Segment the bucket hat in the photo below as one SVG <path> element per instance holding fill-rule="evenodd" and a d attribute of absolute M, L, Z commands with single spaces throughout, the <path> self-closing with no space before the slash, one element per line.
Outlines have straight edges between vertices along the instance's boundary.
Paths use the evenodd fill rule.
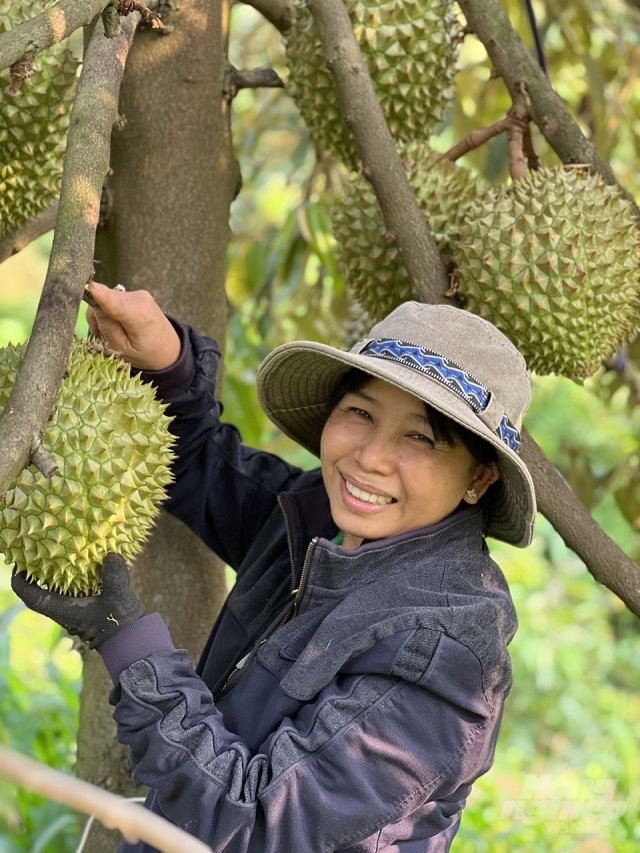
<path fill-rule="evenodd" d="M 536 511 L 535 493 L 532 478 L 519 454 L 521 421 L 531 399 L 529 378 L 524 359 L 515 347 L 493 324 L 467 311 L 451 306 L 406 302 L 399 306 L 347 352 L 318 342 L 300 341 L 278 346 L 261 364 L 257 378 L 258 399 L 268 417 L 287 435 L 318 457 L 320 453 L 320 439 L 332 398 L 343 375 L 353 367 L 409 392 L 471 432 L 477 434 L 495 448 L 501 476 L 482 499 L 488 512 L 486 534 L 523 548 L 532 540 Z"/>

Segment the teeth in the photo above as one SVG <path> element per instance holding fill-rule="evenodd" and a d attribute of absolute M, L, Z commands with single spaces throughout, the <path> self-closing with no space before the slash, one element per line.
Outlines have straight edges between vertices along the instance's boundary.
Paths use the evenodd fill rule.
<path fill-rule="evenodd" d="M 352 495 L 360 500 L 376 504 L 381 504 L 385 505 L 390 504 L 394 501 L 392 498 L 374 494 L 360 489 L 352 485 L 349 481 L 345 480 L 347 491 Z"/>

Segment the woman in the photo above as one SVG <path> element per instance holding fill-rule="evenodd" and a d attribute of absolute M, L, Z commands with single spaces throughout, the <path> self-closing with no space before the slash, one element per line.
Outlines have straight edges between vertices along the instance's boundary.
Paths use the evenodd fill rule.
<path fill-rule="evenodd" d="M 512 681 L 507 646 L 516 629 L 516 616 L 504 577 L 487 552 L 485 534 L 523 547 L 531 540 L 536 504 L 531 477 L 518 455 L 520 421 L 530 399 L 524 360 L 502 334 L 481 318 L 451 307 L 404 303 L 348 353 L 310 341 L 282 345 L 265 360 L 258 375 L 258 397 L 268 416 L 287 434 L 321 458 L 320 469 L 305 472 L 266 452 L 245 448 L 235 427 L 221 423 L 214 389 L 220 354 L 214 342 L 165 317 L 148 293 L 119 293 L 95 284 L 90 287 L 99 308 L 88 315 L 91 329 L 143 371 L 169 405 L 179 450 L 168 510 L 188 524 L 237 574 L 237 581 L 213 629 L 195 674 L 184 651 L 176 651 L 159 614 L 144 614 L 129 586 L 125 563 L 115 554 L 105 558 L 102 595 L 80 601 L 46 593 L 15 575 L 14 588 L 25 601 L 97 647 L 116 684 L 112 697 L 120 740 L 129 746 L 135 778 L 151 787 L 147 805 L 220 852 L 239 853 L 323 853 L 327 851 L 448 851 L 473 781 L 491 766 L 505 699 Z M 148 853 L 148 846 L 124 844 L 121 851 Z"/>

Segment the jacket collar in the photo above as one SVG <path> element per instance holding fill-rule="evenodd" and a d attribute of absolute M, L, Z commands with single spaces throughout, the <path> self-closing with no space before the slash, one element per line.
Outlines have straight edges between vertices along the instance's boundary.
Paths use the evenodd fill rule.
<path fill-rule="evenodd" d="M 482 513 L 479 507 L 464 504 L 444 519 L 431 525 L 381 540 L 368 541 L 355 550 L 344 549 L 330 541 L 340 532 L 331 516 L 329 500 L 322 481 L 302 491 L 280 493 L 279 500 L 285 518 L 295 573 L 299 576 L 311 540 L 317 539 L 316 553 L 318 557 L 323 552 L 330 557 L 327 565 L 340 565 L 339 574 L 348 585 L 353 582 L 343 576 L 345 559 L 363 557 L 368 554 L 379 552 L 382 548 L 397 547 L 402 551 L 406 544 L 417 538 L 433 540 L 441 531 L 445 531 L 453 525 L 458 529 L 458 522 L 473 520 L 474 537 L 482 538 Z"/>

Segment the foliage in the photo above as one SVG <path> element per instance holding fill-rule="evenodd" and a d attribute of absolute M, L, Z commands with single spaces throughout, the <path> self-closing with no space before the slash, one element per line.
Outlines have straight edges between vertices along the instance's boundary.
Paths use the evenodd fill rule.
<path fill-rule="evenodd" d="M 81 668 L 79 655 L 71 650 L 71 641 L 57 625 L 27 610 L 10 591 L 10 567 L 0 565 L 0 741 L 57 769 L 69 772 L 73 771 L 79 703 Z M 0 853 L 72 853 L 77 842 L 78 822 L 75 814 L 58 805 L 0 779 Z"/>

